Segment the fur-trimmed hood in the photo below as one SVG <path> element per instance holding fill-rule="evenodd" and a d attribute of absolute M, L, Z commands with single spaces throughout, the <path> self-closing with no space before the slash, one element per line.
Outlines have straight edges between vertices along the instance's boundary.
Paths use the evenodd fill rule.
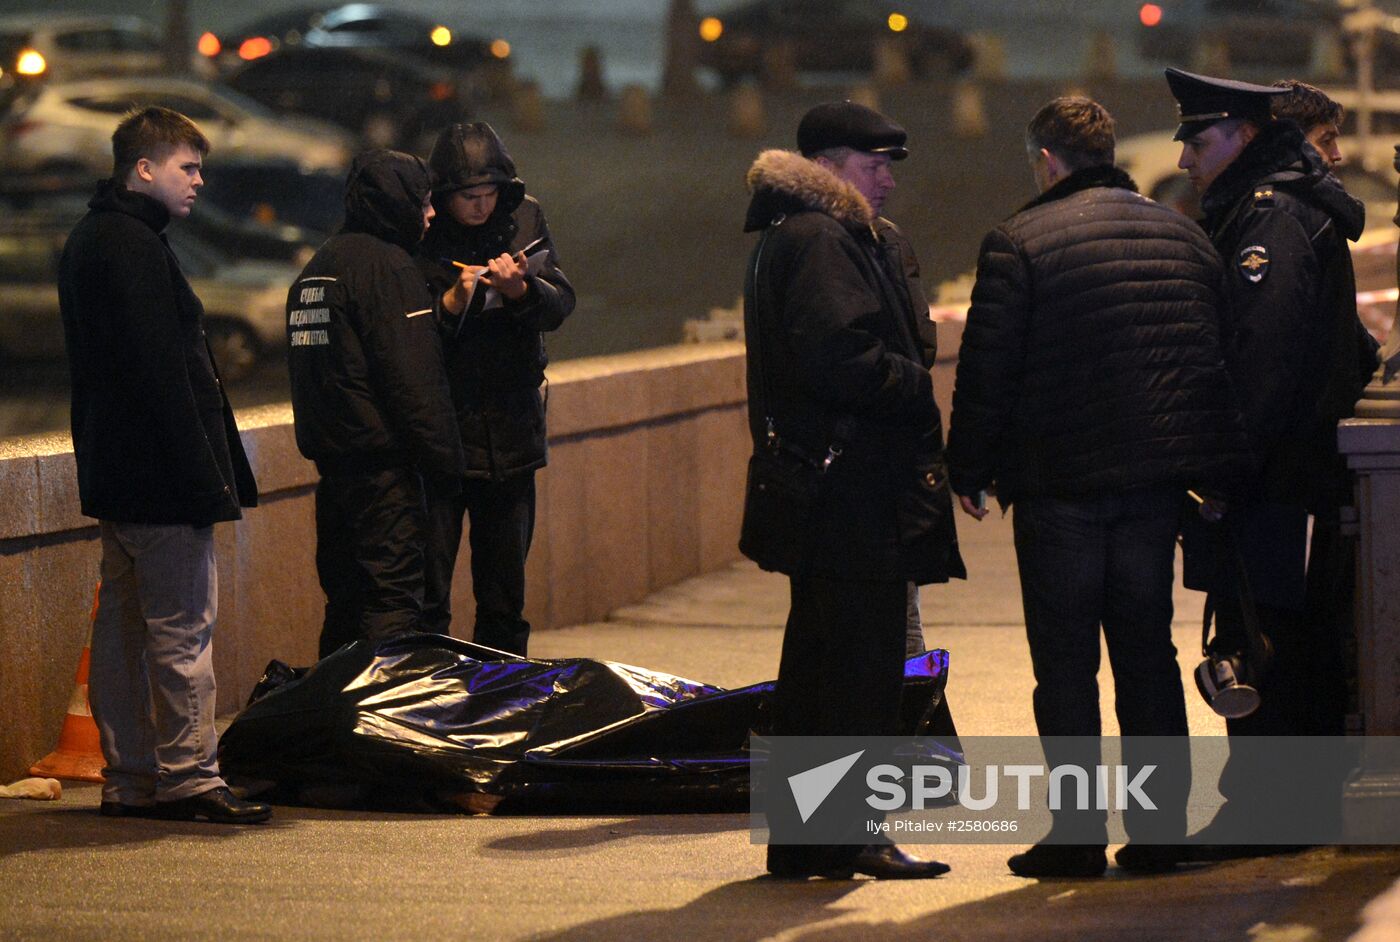
<path fill-rule="evenodd" d="M 846 227 L 857 230 L 871 230 L 876 217 L 868 201 L 856 188 L 822 166 L 796 152 L 774 149 L 761 152 L 747 173 L 746 181 L 752 196 L 743 231 L 754 231 L 768 227 L 778 216 L 807 211 L 819 212 L 830 216 Z"/>

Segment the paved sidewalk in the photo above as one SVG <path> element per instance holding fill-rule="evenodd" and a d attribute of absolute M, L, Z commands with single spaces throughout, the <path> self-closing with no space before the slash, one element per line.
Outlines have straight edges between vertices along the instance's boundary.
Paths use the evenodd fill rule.
<path fill-rule="evenodd" d="M 95 786 L 70 786 L 59 803 L 0 801 L 0 939 L 288 939 L 805 940 L 1084 940 L 1249 940 L 1257 942 L 1395 941 L 1400 934 L 1400 852 L 1319 849 L 1304 854 L 1196 868 L 1160 877 L 1129 877 L 1111 868 L 1106 879 L 1038 882 L 1013 877 L 1004 866 L 1012 845 L 960 845 L 914 848 L 952 863 L 953 872 L 935 881 L 779 883 L 762 877 L 762 848 L 750 844 L 745 815 L 485 817 L 351 813 L 278 807 L 272 824 L 248 828 L 100 818 Z M 665 590 L 601 623 L 542 633 L 532 644 L 538 656 L 582 655 L 625 661 L 731 687 L 770 678 L 775 671 L 786 602 L 786 581 L 742 564 Z M 1031 734 L 1030 675 L 1006 520 L 961 525 L 972 582 L 924 590 L 923 603 L 928 641 L 951 650 L 949 698 L 963 734 Z M 1178 645 L 1184 667 L 1197 660 L 1199 598 L 1183 591 L 1178 597 Z M 1194 733 L 1221 733 L 1221 722 L 1190 695 Z"/>

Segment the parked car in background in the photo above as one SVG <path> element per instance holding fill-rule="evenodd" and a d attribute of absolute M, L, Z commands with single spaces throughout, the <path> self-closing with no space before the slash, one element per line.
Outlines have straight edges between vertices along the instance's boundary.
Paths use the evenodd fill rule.
<path fill-rule="evenodd" d="M 754 0 L 702 20 L 699 63 L 714 70 L 726 85 L 763 74 L 766 62 L 772 55 L 788 55 L 798 71 L 868 71 L 873 67 L 876 43 L 890 40 L 906 51 L 912 71 L 919 76 L 957 74 L 971 67 L 975 51 L 965 37 L 954 30 L 918 22 L 896 6 L 876 0 Z"/>
<path fill-rule="evenodd" d="M 301 46 L 285 48 L 249 62 L 224 77 L 230 87 L 282 114 L 306 115 L 331 122 L 357 135 L 367 145 L 423 152 L 441 126 L 470 117 L 470 104 L 451 72 L 372 50 Z"/>
<path fill-rule="evenodd" d="M 210 346 L 222 374 L 231 382 L 246 376 L 268 352 L 281 349 L 285 341 L 285 296 L 299 269 L 283 263 L 236 262 L 195 236 L 190 229 L 172 226 L 168 231 L 170 244 L 205 309 L 205 324 Z M 57 266 L 67 235 L 86 210 L 87 194 L 72 194 L 42 201 L 22 209 L 6 208 L 0 215 L 0 355 L 12 358 L 61 358 L 64 354 L 63 332 L 58 303 Z"/>
<path fill-rule="evenodd" d="M 294 159 L 304 167 L 339 169 L 347 165 L 355 142 L 340 129 L 325 123 L 282 118 L 258 103 L 229 90 L 193 80 L 170 78 L 130 76 L 65 83 L 42 83 L 20 95 L 0 121 L 0 167 L 9 172 L 36 172 L 48 169 L 86 170 L 103 176 L 111 172 L 110 136 L 121 116 L 133 108 L 157 105 L 172 108 L 194 119 L 209 138 L 214 154 Z"/>
<path fill-rule="evenodd" d="M 219 157 L 217 153 L 207 166 L 204 185 L 188 221 L 199 221 L 200 216 L 216 213 L 240 222 L 243 228 L 293 232 L 308 245 L 318 245 L 339 229 L 344 220 L 344 190 L 346 183 L 343 172 L 308 169 L 291 160 L 243 160 Z M 234 248 L 233 255 L 243 255 Z"/>
<path fill-rule="evenodd" d="M 472 98 L 486 97 L 503 88 L 510 76 L 510 44 L 502 38 L 485 38 L 466 34 L 438 21 L 383 5 L 368 3 L 352 3 L 317 9 L 304 8 L 265 16 L 205 44 L 205 49 L 226 66 L 260 58 L 278 50 L 302 47 L 380 51 L 403 61 L 449 69 Z"/>
<path fill-rule="evenodd" d="M 0 70 L 30 80 L 44 79 L 63 81 L 98 75 L 154 74 L 164 68 L 162 37 L 152 26 L 137 17 L 51 14 L 0 17 Z M 196 56 L 190 61 L 206 76 L 213 71 L 202 57 Z"/>
<path fill-rule="evenodd" d="M 344 173 L 303 169 L 290 160 L 253 160 L 221 157 L 215 153 L 203 166 L 205 184 L 189 217 L 171 220 L 172 229 L 186 230 L 233 260 L 270 261 L 303 266 L 318 245 L 339 228 L 343 217 Z M 93 189 L 93 174 L 84 171 L 0 174 L 0 205 L 24 211 L 64 200 L 87 200 Z"/>

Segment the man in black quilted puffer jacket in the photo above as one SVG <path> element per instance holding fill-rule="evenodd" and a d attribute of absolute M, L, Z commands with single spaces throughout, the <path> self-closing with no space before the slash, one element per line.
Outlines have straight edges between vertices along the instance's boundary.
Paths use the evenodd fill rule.
<path fill-rule="evenodd" d="M 948 450 L 952 486 L 967 514 L 985 516 L 975 496 L 993 487 L 1004 508 L 1014 505 L 1014 531 L 1027 631 L 1035 678 L 1034 713 L 1042 737 L 1099 737 L 1101 729 L 1097 680 L 1102 627 L 1115 680 L 1117 715 L 1123 737 L 1174 737 L 1163 768 L 1188 768 L 1184 694 L 1171 636 L 1173 563 L 1178 513 L 1187 488 L 1220 489 L 1246 471 L 1246 447 L 1218 339 L 1223 264 L 1202 231 L 1183 216 L 1138 194 L 1129 176 L 1114 167 L 1113 120 L 1099 104 L 1084 98 L 1058 98 L 1041 109 L 1027 129 L 1027 147 L 1040 196 L 989 234 L 983 244 L 959 361 Z M 1049 839 L 1008 861 L 1013 871 L 1024 876 L 1097 875 L 1105 870 L 1106 814 L 1092 811 L 1072 816 L 1057 812 Z M 1165 790 L 1159 814 L 1124 814 L 1132 844 L 1117 856 L 1125 869 L 1152 870 L 1174 866 L 1185 831 L 1185 791 Z M 1097 739 L 1087 753 L 1046 740 L 1047 764 L 1098 764 Z"/>

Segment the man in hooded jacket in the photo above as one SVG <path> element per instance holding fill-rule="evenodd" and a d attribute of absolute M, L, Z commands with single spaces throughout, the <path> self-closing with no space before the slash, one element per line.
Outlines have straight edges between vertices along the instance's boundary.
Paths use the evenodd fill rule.
<path fill-rule="evenodd" d="M 289 367 L 297 444 L 303 455 L 316 463 L 321 478 L 316 491 L 317 569 L 327 603 L 319 650 L 322 658 L 354 639 L 377 641 L 423 629 L 424 555 L 428 491 L 454 488 L 464 468 L 460 438 L 453 417 L 437 324 L 444 307 L 461 309 L 465 300 L 460 280 L 439 297 L 429 290 L 411 256 L 432 217 L 429 170 L 418 157 L 378 149 L 359 155 L 352 164 L 346 183 L 346 225 L 320 248 L 291 288 L 288 298 Z"/>
<path fill-rule="evenodd" d="M 1271 119 L 1269 106 L 1286 90 L 1167 70 L 1165 75 L 1182 114 L 1176 137 L 1184 145 L 1179 163 L 1201 195 L 1205 229 L 1227 266 L 1221 333 L 1226 362 L 1240 400 L 1256 470 L 1246 486 L 1231 495 L 1221 523 L 1232 537 L 1263 634 L 1273 643 L 1272 663 L 1258 685 L 1261 703 L 1254 714 L 1226 721 L 1233 749 L 1219 786 L 1227 802 L 1201 836 L 1198 857 L 1240 856 L 1261 852 L 1261 847 L 1239 837 L 1268 819 L 1261 804 L 1267 797 L 1293 803 L 1319 801 L 1317 812 L 1337 805 L 1337 794 L 1304 794 L 1303 785 L 1334 788 L 1314 777 L 1270 774 L 1258 753 L 1250 763 L 1235 738 L 1295 735 L 1340 736 L 1344 731 L 1345 699 L 1341 684 L 1344 638 L 1304 617 L 1308 513 L 1331 514 L 1349 499 L 1346 469 L 1336 444 L 1337 422 L 1349 416 L 1375 365 L 1375 346 L 1356 319 L 1354 278 L 1348 244 L 1363 232 L 1364 206 L 1348 195 L 1295 123 Z M 1210 536 L 1187 532 L 1186 584 L 1210 591 L 1220 648 L 1243 649 L 1245 630 L 1239 583 L 1228 560 L 1214 558 Z"/>
<path fill-rule="evenodd" d="M 808 111 L 797 129 L 799 152 L 765 151 L 747 173 L 752 196 L 744 229 L 761 233 L 747 272 L 745 299 L 749 423 L 753 440 L 740 549 L 763 568 L 789 576 L 792 598 L 773 703 L 772 730 L 775 736 L 897 735 L 903 675 L 908 584 L 943 582 L 966 575 L 958 549 L 943 457 L 941 423 L 901 252 L 905 248 L 884 243 L 877 227 L 879 207 L 894 184 L 889 164 L 907 155 L 905 131 L 882 114 L 852 102 L 831 102 Z M 933 877 L 948 869 L 937 861 L 913 860 L 889 842 L 861 847 L 852 831 L 848 842 L 834 845 L 770 842 L 766 866 L 776 876 L 846 878 L 857 872 L 884 878 Z M 792 822 L 797 810 L 770 792 L 769 821 L 776 832 Z M 851 820 L 868 839 L 880 822 Z"/>
<path fill-rule="evenodd" d="M 530 626 L 524 617 L 525 569 L 535 518 L 535 471 L 547 464 L 545 401 L 541 393 L 546 363 L 544 333 L 558 329 L 575 307 L 575 291 L 562 273 L 541 205 L 527 193 L 503 144 L 488 123 L 451 124 L 438 137 L 428 163 L 434 175 L 433 202 L 437 219 L 419 248 L 418 261 L 434 290 L 445 290 L 464 274 L 482 279 L 464 317 L 444 319 L 444 347 L 453 404 L 466 455 L 466 472 L 458 494 L 436 494 L 430 502 L 425 623 L 429 630 L 448 634 L 451 618 L 451 586 L 465 518 L 469 516 L 472 583 L 476 604 L 474 642 L 522 656 L 526 655 Z"/>

